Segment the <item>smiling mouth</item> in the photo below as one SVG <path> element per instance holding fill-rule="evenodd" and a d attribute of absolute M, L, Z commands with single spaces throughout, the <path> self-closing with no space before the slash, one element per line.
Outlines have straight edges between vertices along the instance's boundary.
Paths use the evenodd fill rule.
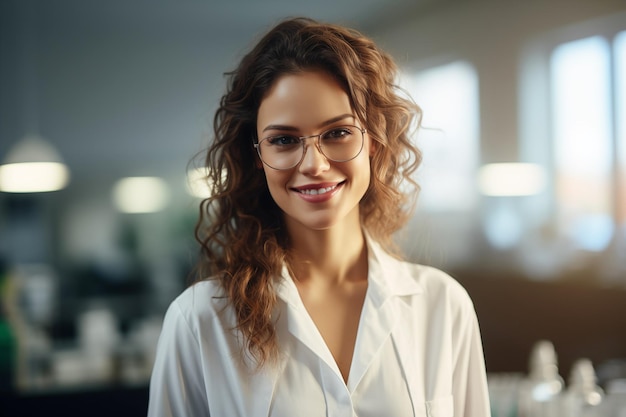
<path fill-rule="evenodd" d="M 341 185 L 344 183 L 342 182 L 339 183 L 332 186 L 317 188 L 300 189 L 296 189 L 299 193 L 307 195 L 319 195 L 328 193 L 336 189 Z"/>

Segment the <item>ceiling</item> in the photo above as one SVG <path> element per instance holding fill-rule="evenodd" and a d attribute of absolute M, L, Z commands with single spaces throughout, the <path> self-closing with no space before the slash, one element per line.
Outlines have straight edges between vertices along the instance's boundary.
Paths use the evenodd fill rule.
<path fill-rule="evenodd" d="M 132 1 L 38 0 L 1 0 L 0 5 L 0 159 L 4 156 L 11 145 L 27 133 L 37 132 L 56 146 L 72 170 L 73 182 L 88 181 L 93 177 L 118 177 L 128 175 L 176 175 L 183 172 L 189 159 L 206 144 L 210 135 L 212 114 L 224 88 L 224 72 L 230 70 L 260 34 L 280 19 L 289 16 L 310 16 L 321 20 L 345 23 L 368 33 L 390 23 L 404 14 L 427 4 L 431 0 L 337 0 L 295 1 L 291 0 L 165 1 L 136 0 Z"/>

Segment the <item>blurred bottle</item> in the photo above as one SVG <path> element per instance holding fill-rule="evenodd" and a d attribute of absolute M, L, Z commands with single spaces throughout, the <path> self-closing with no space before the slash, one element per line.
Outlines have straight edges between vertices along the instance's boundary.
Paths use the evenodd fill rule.
<path fill-rule="evenodd" d="M 526 379 L 521 383 L 518 402 L 518 413 L 519 417 L 559 417 L 559 407 L 558 397 L 561 393 L 564 386 L 564 381 L 558 372 L 557 357 L 553 344 L 549 341 L 545 340 L 541 340 L 534 345 L 530 356 L 529 367 L 529 373 Z"/>
<path fill-rule="evenodd" d="M 596 407 L 589 408 L 581 415 L 584 417 L 626 417 L 626 379 L 616 379 L 608 382 L 606 388 L 606 395 L 601 403 Z"/>
<path fill-rule="evenodd" d="M 517 417 L 518 397 L 519 387 L 524 378 L 523 373 L 506 373 L 494 374 L 488 374 L 488 386 L 492 417 Z"/>
<path fill-rule="evenodd" d="M 19 390 L 41 389 L 49 387 L 51 382 L 50 367 L 50 360 L 53 347 L 52 340 L 49 333 L 49 328 L 54 318 L 56 294 L 55 288 L 56 276 L 52 267 L 46 264 L 20 264 L 13 267 L 11 273 L 13 287 L 9 305 L 9 315 L 14 332 L 17 338 L 17 374 L 16 385 Z"/>
<path fill-rule="evenodd" d="M 604 394 L 603 390 L 597 385 L 597 377 L 592 362 L 588 359 L 584 358 L 576 361 L 573 365 L 570 374 L 568 387 L 561 397 L 560 414 L 565 417 L 573 417 L 592 416 L 594 411 L 593 408 L 601 404 Z"/>
<path fill-rule="evenodd" d="M 113 311 L 107 306 L 93 306 L 80 314 L 78 318 L 78 325 L 79 345 L 84 356 L 85 374 L 85 382 L 98 383 L 111 383 L 115 377 L 114 372 L 114 359 L 120 340 L 117 318 Z"/>

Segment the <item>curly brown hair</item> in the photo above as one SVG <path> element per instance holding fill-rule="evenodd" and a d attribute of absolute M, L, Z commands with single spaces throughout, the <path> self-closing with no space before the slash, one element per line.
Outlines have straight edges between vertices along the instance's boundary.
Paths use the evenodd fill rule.
<path fill-rule="evenodd" d="M 235 70 L 228 74 L 227 90 L 214 117 L 214 140 L 207 150 L 206 159 L 207 179 L 213 195 L 200 204 L 200 218 L 196 227 L 196 238 L 201 246 L 197 281 L 209 278 L 218 280 L 229 303 L 233 307 L 237 320 L 236 331 L 240 331 L 246 344 L 241 348 L 254 359 L 259 367 L 278 358 L 279 352 L 272 313 L 276 304 L 275 282 L 287 260 L 289 239 L 283 226 L 283 214 L 271 197 L 253 145 L 256 135 L 257 111 L 266 94 L 280 76 L 314 70 L 326 71 L 337 79 L 348 95 L 355 113 L 375 142 L 375 152 L 371 159 L 371 177 L 368 190 L 360 202 L 360 212 L 363 228 L 377 241 L 392 251 L 392 234 L 404 225 L 410 214 L 419 188 L 411 176 L 421 161 L 421 153 L 410 141 L 410 128 L 419 126 L 422 110 L 396 86 L 397 67 L 390 56 L 378 48 L 373 41 L 354 30 L 305 18 L 296 18 L 283 21 L 269 31 L 243 59 Z M 407 183 L 414 186 L 415 192 L 403 192 Z"/>

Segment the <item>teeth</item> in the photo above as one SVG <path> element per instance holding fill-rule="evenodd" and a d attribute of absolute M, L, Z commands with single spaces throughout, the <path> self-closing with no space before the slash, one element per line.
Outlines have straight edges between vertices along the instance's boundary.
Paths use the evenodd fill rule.
<path fill-rule="evenodd" d="M 301 191 L 302 193 L 310 195 L 317 195 L 326 193 L 336 188 L 338 186 L 335 186 L 337 185 L 329 187 L 316 189 L 306 189 Z"/>

